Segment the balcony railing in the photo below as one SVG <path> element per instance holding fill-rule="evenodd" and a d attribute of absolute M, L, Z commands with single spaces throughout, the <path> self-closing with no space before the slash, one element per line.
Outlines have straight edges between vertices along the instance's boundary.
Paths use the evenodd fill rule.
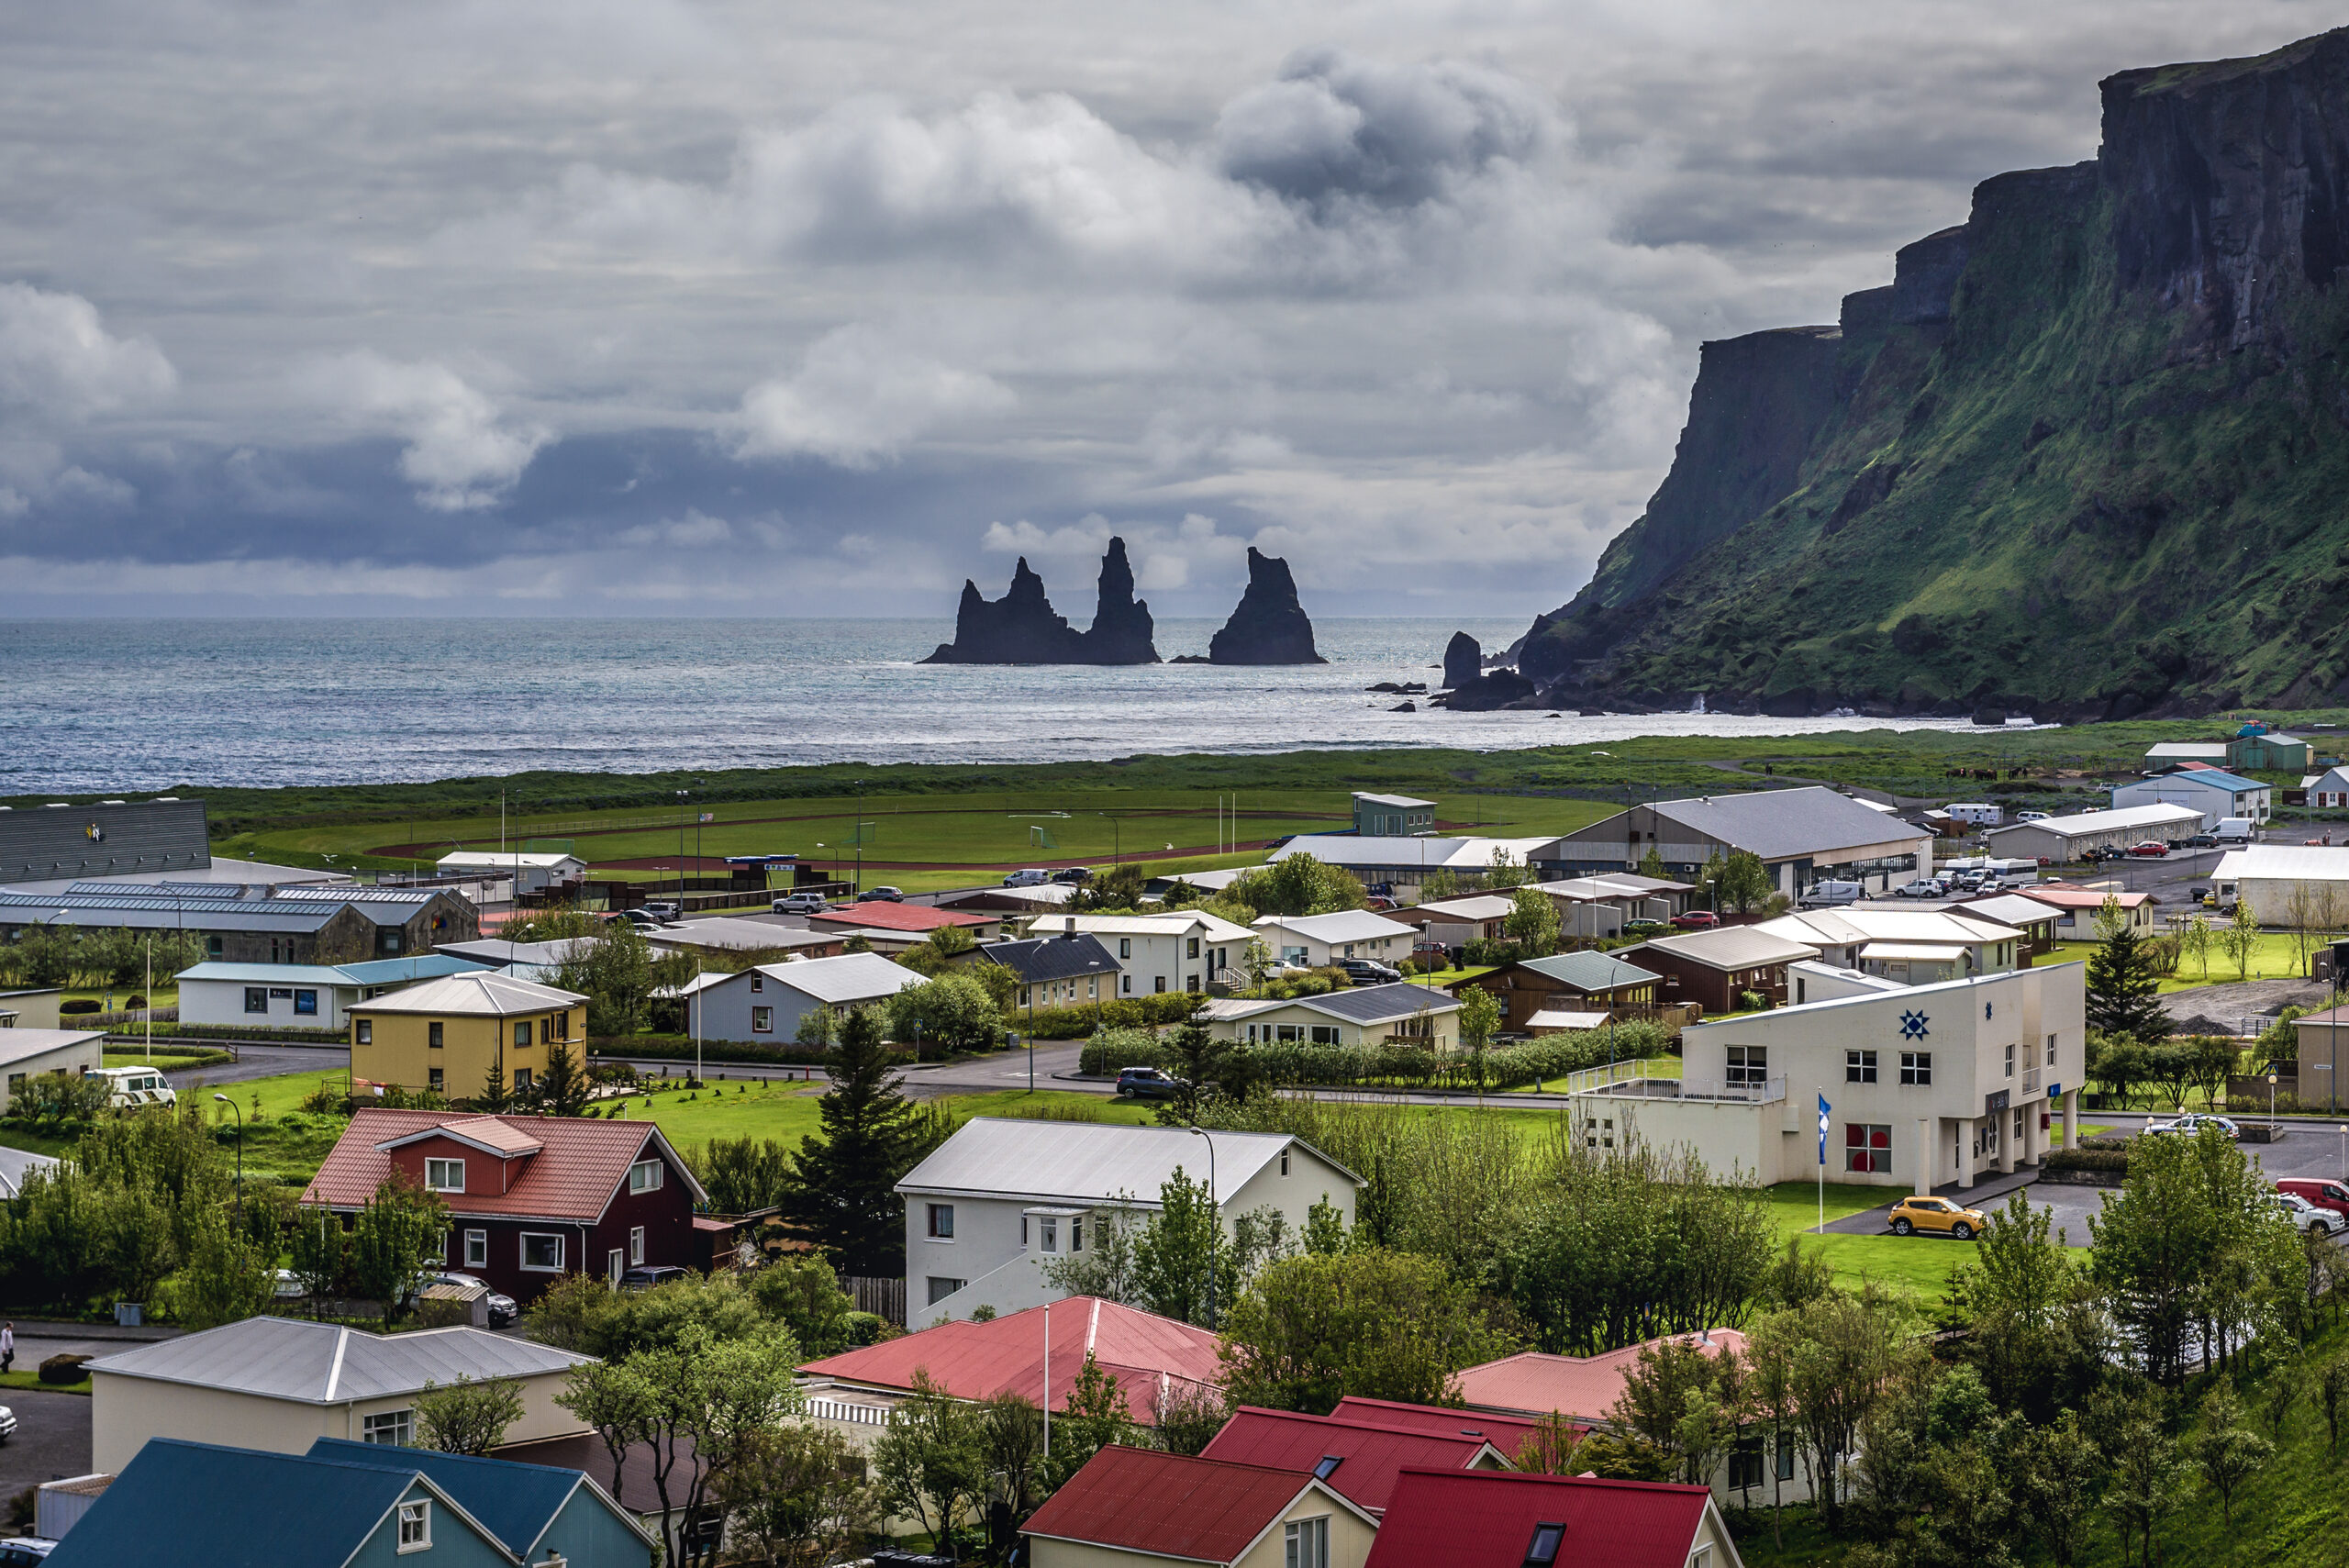
<path fill-rule="evenodd" d="M 1782 1076 L 1761 1083 L 1731 1084 L 1713 1081 L 1642 1077 L 1626 1077 L 1570 1092 L 1608 1098 L 1671 1099 L 1720 1103 L 1771 1104 L 1787 1098 L 1787 1082 Z"/>
<path fill-rule="evenodd" d="M 2037 1093 L 2040 1089 L 2042 1078 L 2042 1069 L 2036 1065 L 2025 1069 L 2022 1077 L 2022 1093 L 2026 1097 Z"/>

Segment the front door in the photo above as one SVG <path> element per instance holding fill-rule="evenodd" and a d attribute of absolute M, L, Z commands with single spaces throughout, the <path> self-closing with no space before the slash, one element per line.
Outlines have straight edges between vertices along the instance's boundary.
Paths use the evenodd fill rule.
<path fill-rule="evenodd" d="M 610 1284 L 615 1287 L 619 1284 L 626 1267 L 624 1251 L 614 1248 L 607 1252 L 607 1278 Z"/>

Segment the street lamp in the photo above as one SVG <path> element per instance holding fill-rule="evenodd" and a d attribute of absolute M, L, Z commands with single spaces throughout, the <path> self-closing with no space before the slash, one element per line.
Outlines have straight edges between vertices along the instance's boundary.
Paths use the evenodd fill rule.
<path fill-rule="evenodd" d="M 1218 1198 L 1215 1172 L 1215 1152 L 1211 1135 L 1194 1124 L 1186 1129 L 1189 1133 L 1202 1137 L 1207 1142 L 1210 1162 L 1209 1189 L 1211 1231 L 1208 1264 L 1207 1326 L 1213 1330 L 1216 1321 L 1215 1286 L 1218 1257 L 1221 1238 L 1219 1202 Z"/>
<path fill-rule="evenodd" d="M 216 1092 L 213 1097 L 216 1101 L 227 1105 L 236 1116 L 238 1129 L 236 1185 L 238 1215 L 241 1218 L 241 1111 L 233 1099 L 224 1094 Z"/>

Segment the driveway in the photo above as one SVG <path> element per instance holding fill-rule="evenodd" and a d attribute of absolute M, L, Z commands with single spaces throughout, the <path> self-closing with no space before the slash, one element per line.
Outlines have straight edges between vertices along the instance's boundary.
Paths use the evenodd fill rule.
<path fill-rule="evenodd" d="M 346 1047 L 245 1044 L 237 1048 L 237 1061 L 195 1068 L 165 1068 L 168 1080 L 177 1088 L 201 1084 L 211 1086 L 298 1073 L 339 1073 L 348 1071 L 351 1054 Z M 138 1051 L 136 1042 L 109 1046 L 114 1051 Z"/>
<path fill-rule="evenodd" d="M 0 1401 L 14 1412 L 18 1423 L 17 1433 L 0 1447 L 0 1499 L 11 1498 L 25 1490 L 49 1481 L 90 1473 L 92 1451 L 92 1400 L 88 1396 L 11 1389 L 0 1391 Z"/>

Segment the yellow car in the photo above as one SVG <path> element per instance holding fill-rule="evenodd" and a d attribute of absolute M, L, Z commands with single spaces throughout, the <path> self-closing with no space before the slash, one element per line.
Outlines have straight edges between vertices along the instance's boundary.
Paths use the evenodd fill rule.
<path fill-rule="evenodd" d="M 1919 1232 L 1948 1234 L 1961 1240 L 1970 1240 L 1986 1227 L 1983 1212 L 1962 1207 L 1944 1199 L 1925 1195 L 1909 1197 L 1892 1207 L 1889 1225 L 1895 1233 L 1905 1236 Z"/>

